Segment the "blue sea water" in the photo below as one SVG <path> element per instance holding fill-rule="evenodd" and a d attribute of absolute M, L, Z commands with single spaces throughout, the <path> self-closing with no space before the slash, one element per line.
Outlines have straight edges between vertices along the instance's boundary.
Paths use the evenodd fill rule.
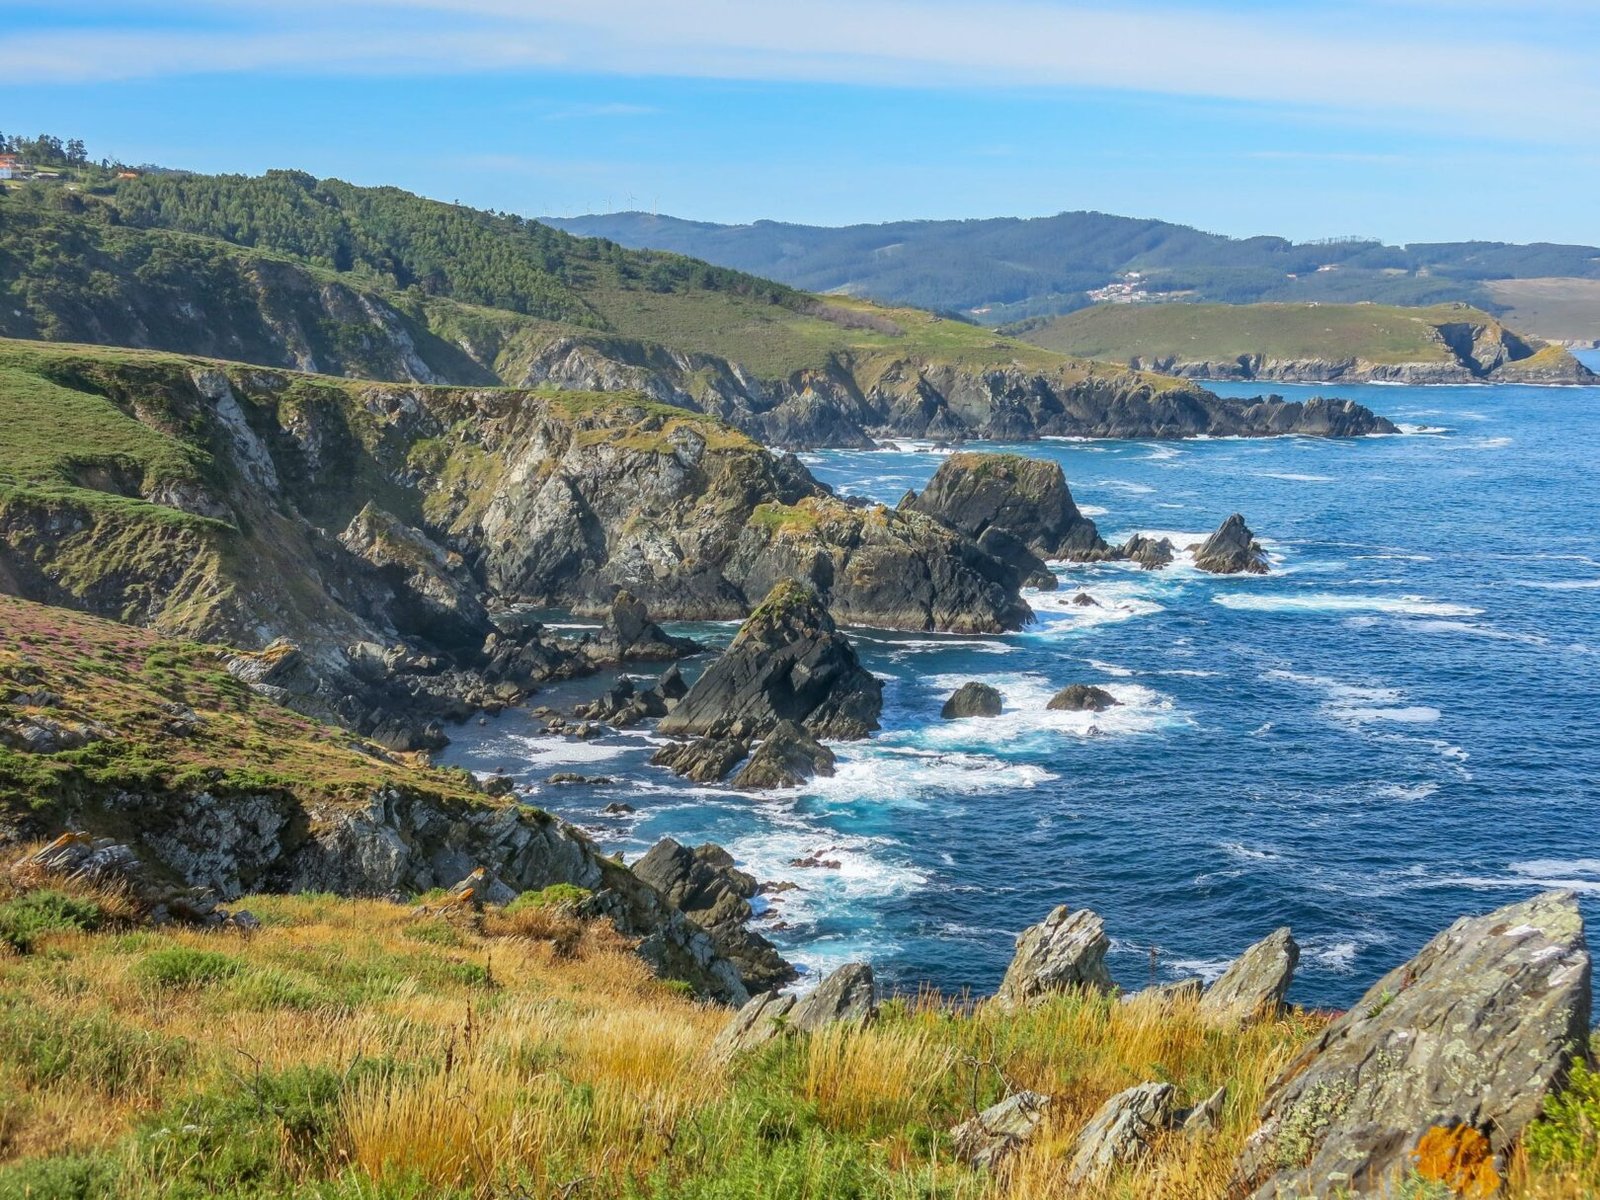
<path fill-rule="evenodd" d="M 653 735 L 637 731 L 582 744 L 543 736 L 521 710 L 461 731 L 445 759 L 483 771 L 503 767 L 534 788 L 529 798 L 588 828 L 603 845 L 634 857 L 662 835 L 723 843 L 757 877 L 799 885 L 770 899 L 759 926 L 795 961 L 813 971 L 865 957 L 892 987 L 992 991 L 1010 958 L 1013 935 L 1059 903 L 1095 908 L 1114 940 L 1109 966 L 1125 987 L 1161 978 L 1214 973 L 1250 942 L 1286 923 L 1304 948 L 1293 1001 L 1343 1007 L 1450 921 L 1552 887 L 1576 888 L 1590 918 L 1600 917 L 1600 486 L 1600 388 L 1276 386 L 1285 395 L 1348 395 L 1403 424 L 1407 434 L 1358 440 L 1044 441 L 1013 448 L 1062 463 L 1076 499 L 1109 539 L 1161 531 L 1185 547 L 1240 510 L 1272 555 L 1268 577 L 1210 577 L 1184 562 L 1155 573 L 1120 564 L 1056 566 L 1060 590 L 1027 596 L 1039 620 L 1018 635 L 967 637 L 852 630 L 865 662 L 886 681 L 884 731 L 869 742 L 839 745 L 839 773 L 799 794 L 755 797 L 687 785 L 647 763 Z M 932 476 L 939 453 L 913 447 L 806 455 L 813 473 L 842 491 L 892 503 Z M 965 679 L 987 680 L 1002 691 L 1006 712 L 996 720 L 940 721 L 941 702 Z M 1107 687 L 1123 704 L 1100 715 L 1046 712 L 1049 695 L 1076 680 Z M 541 701 L 569 705 L 610 682 L 600 678 L 552 689 Z M 556 769 L 609 776 L 608 786 L 544 786 Z M 732 636 L 730 624 L 693 628 L 716 642 Z M 1080 590 L 1100 602 L 1090 609 L 1067 603 Z M 814 854 L 838 869 L 791 865 Z M 1252 396 L 1258 385 L 1217 389 Z M 618 800 L 634 813 L 604 814 Z"/>

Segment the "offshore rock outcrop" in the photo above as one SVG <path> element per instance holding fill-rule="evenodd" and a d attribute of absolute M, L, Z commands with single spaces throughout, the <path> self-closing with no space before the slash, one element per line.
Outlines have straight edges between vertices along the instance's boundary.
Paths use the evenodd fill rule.
<path fill-rule="evenodd" d="M 756 791 L 797 787 L 817 776 L 832 776 L 835 772 L 836 756 L 806 729 L 790 720 L 783 720 L 767 735 L 745 765 L 730 782 L 735 789 Z"/>
<path fill-rule="evenodd" d="M 947 699 L 940 712 L 941 718 L 946 720 L 973 717 L 998 717 L 1002 710 L 1002 696 L 995 687 L 976 681 L 965 682 Z"/>
<path fill-rule="evenodd" d="M 1240 514 L 1234 513 L 1194 551 L 1195 566 L 1201 570 L 1217 574 L 1235 574 L 1239 573 L 1268 574 L 1269 566 L 1265 553 Z"/>
<path fill-rule="evenodd" d="M 864 737 L 876 729 L 882 705 L 882 684 L 864 669 L 815 591 L 796 580 L 779 582 L 742 626 L 724 654 L 699 677 L 676 707 L 658 724 L 658 732 L 671 736 L 723 736 L 756 737 L 770 734 L 783 721 L 797 722 L 817 737 L 852 739 Z"/>

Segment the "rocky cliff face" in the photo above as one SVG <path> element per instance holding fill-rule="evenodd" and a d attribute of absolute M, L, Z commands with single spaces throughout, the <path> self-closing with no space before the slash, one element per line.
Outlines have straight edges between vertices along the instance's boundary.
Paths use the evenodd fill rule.
<path fill-rule="evenodd" d="M 1011 571 L 967 539 L 926 518 L 834 500 L 794 458 L 776 456 L 714 418 L 627 395 L 363 385 L 214 363 L 36 348 L 21 349 L 29 380 L 44 381 L 140 446 L 156 445 L 149 463 L 98 466 L 90 454 L 65 445 L 78 486 L 49 481 L 0 494 L 0 588 L 26 596 L 256 651 L 285 638 L 299 649 L 257 681 L 304 710 L 374 734 L 398 715 L 414 723 L 514 701 L 541 683 L 636 653 L 658 658 L 662 647 L 579 646 L 526 621 L 490 615 L 519 601 L 608 613 L 625 590 L 648 618 L 742 618 L 780 577 L 808 579 L 845 620 L 915 629 L 1007 630 L 1030 619 Z M 401 731 L 383 740 L 403 749 L 437 742 Z"/>

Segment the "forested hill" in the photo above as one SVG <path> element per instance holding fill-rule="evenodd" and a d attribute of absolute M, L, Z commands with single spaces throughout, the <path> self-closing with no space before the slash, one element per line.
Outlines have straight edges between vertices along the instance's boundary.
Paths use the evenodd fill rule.
<path fill-rule="evenodd" d="M 1234 239 L 1167 222 L 1072 211 L 1045 218 L 902 222 L 829 228 L 762 221 L 747 225 L 717 225 L 637 212 L 546 219 L 558 228 L 631 246 L 676 251 L 815 291 L 843 291 L 884 301 L 967 313 L 993 324 L 1084 307 L 1091 293 L 1108 287 L 1153 295 L 1229 303 L 1268 301 L 1371 301 L 1409 305 L 1458 300 L 1500 311 L 1491 283 L 1519 279 L 1600 279 L 1600 249 L 1588 246 L 1470 242 L 1415 244 L 1403 247 L 1356 239 L 1301 243 L 1268 236 Z"/>
<path fill-rule="evenodd" d="M 120 181 L 107 199 L 117 219 L 130 225 L 198 234 L 246 247 L 288 255 L 337 272 L 359 272 L 393 288 L 419 287 L 427 294 L 593 328 L 604 328 L 607 321 L 584 294 L 595 289 L 632 288 L 661 294 L 706 289 L 790 304 L 801 299 L 789 289 L 748 275 L 669 254 L 631 251 L 609 241 L 574 237 L 529 219 L 434 201 L 392 187 L 364 188 L 295 171 L 271 171 L 262 176 L 167 174 Z"/>

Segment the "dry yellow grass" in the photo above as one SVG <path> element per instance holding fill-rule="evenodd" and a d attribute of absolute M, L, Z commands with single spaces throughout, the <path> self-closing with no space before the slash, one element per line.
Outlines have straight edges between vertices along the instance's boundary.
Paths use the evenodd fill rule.
<path fill-rule="evenodd" d="M 308 1200 L 502 1200 L 539 1195 L 619 1200 L 912 1200 L 1039 1200 L 1069 1196 L 1217 1200 L 1267 1084 L 1321 1020 L 1302 1013 L 1232 1031 L 1204 1022 L 1195 1007 L 1064 996 L 1022 1013 L 952 1007 L 933 996 L 889 1003 L 879 1024 L 784 1040 L 728 1065 L 707 1055 L 727 1013 L 695 1003 L 656 979 L 612 930 L 558 915 L 418 917 L 403 905 L 322 897 L 257 897 L 244 902 L 265 921 L 258 933 L 123 929 L 48 932 L 27 954 L 0 958 L 0 1195 L 50 1195 L 53 1164 L 80 1162 L 116 1181 L 110 1190 L 59 1190 L 70 1197 L 294 1196 Z M 1151 1079 L 1172 1081 L 1186 1106 L 1228 1085 L 1221 1128 L 1198 1137 L 1165 1135 L 1143 1162 L 1074 1193 L 1064 1175 L 1079 1130 L 1108 1095 Z M 947 1130 L 1015 1087 L 1054 1097 L 1037 1138 L 990 1175 L 954 1162 Z M 1510 1195 L 1527 1200 L 1573 1200 L 1593 1193 L 1574 1172 L 1541 1172 L 1519 1159 L 1509 1170 Z"/>

